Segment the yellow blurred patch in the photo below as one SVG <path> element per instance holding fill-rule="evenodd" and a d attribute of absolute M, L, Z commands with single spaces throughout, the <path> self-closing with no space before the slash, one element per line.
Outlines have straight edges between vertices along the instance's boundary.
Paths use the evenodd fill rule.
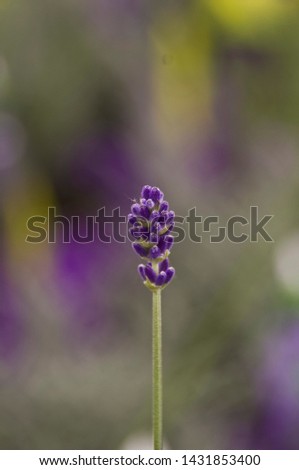
<path fill-rule="evenodd" d="M 268 24 L 271 26 L 275 22 L 281 22 L 286 16 L 293 14 L 294 8 L 298 8 L 298 3 L 279 0 L 204 0 L 207 9 L 209 9 L 222 23 L 226 27 L 230 30 L 241 35 L 254 33 L 255 29 L 261 27 L 266 28 Z"/>
<path fill-rule="evenodd" d="M 34 215 L 39 215 L 47 217 L 48 206 L 53 205 L 53 198 L 51 189 L 47 181 L 41 175 L 35 174 L 29 174 L 25 179 L 23 175 L 20 181 L 14 187 L 4 204 L 4 222 L 5 240 L 9 258 L 12 266 L 22 263 L 30 262 L 30 264 L 45 265 L 50 259 L 50 246 L 46 241 L 42 243 L 30 243 L 26 242 L 26 237 L 31 234 L 27 228 L 27 220 Z"/>
<path fill-rule="evenodd" d="M 212 73 L 211 68 L 211 41 L 208 26 L 203 22 L 200 29 L 190 27 L 189 19 L 172 15 L 157 25 L 151 36 L 153 99 L 154 124 L 160 135 L 165 136 L 173 142 L 180 136 L 190 133 L 196 124 L 197 127 L 202 115 L 206 118 L 210 104 L 212 87 L 211 78 Z"/>

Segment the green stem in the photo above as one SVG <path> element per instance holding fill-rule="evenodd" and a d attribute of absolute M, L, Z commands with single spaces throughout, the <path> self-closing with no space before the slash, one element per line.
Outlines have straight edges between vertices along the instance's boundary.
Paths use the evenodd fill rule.
<path fill-rule="evenodd" d="M 161 307 L 161 289 L 158 289 L 153 292 L 153 338 L 152 336 L 153 346 L 153 402 L 152 406 L 153 418 L 153 444 L 155 450 L 162 450 L 162 375 L 162 330 Z"/>

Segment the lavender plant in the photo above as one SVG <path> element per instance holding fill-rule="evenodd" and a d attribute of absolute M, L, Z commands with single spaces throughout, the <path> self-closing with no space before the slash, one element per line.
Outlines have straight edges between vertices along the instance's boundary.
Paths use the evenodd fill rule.
<path fill-rule="evenodd" d="M 153 320 L 152 342 L 153 366 L 153 403 L 152 407 L 153 419 L 153 445 L 155 450 L 161 450 L 163 445 L 162 426 L 162 329 L 161 306 L 161 292 L 170 282 L 173 279 L 175 272 L 174 268 L 169 266 L 169 255 L 174 242 L 171 232 L 174 226 L 174 221 L 175 213 L 169 209 L 169 204 L 164 199 L 164 194 L 159 188 L 146 185 L 142 188 L 140 200 L 132 205 L 128 219 L 130 226 L 130 232 L 135 241 L 132 244 L 134 250 L 143 260 L 145 264 L 139 264 L 138 271 L 145 286 L 152 292 L 153 298 L 152 306 Z"/>

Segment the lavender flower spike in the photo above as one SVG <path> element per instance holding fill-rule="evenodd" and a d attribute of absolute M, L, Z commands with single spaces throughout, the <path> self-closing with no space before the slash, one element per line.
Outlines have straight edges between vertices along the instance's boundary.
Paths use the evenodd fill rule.
<path fill-rule="evenodd" d="M 158 450 L 163 449 L 162 414 L 162 333 L 161 292 L 170 282 L 173 279 L 175 272 L 174 268 L 169 266 L 169 257 L 174 241 L 171 231 L 173 229 L 175 216 L 174 212 L 169 210 L 169 206 L 168 202 L 164 200 L 164 193 L 158 188 L 147 185 L 142 188 L 140 199 L 132 205 L 128 220 L 130 226 L 129 231 L 134 240 L 132 246 L 137 255 L 141 257 L 145 264 L 139 264 L 138 271 L 142 279 L 145 286 L 152 291 L 153 302 L 152 306 L 153 320 L 153 334 L 152 338 L 153 352 L 153 407 L 152 411 L 153 417 L 153 449 Z"/>
<path fill-rule="evenodd" d="M 164 200 L 164 193 L 158 188 L 147 185 L 142 188 L 139 201 L 134 203 L 131 208 L 131 212 L 128 217 L 128 221 L 131 226 L 130 233 L 134 239 L 132 246 L 135 251 L 146 263 L 145 265 L 139 265 L 138 270 L 145 286 L 151 290 L 164 289 L 174 277 L 175 272 L 174 268 L 169 268 L 169 263 L 168 258 L 173 245 L 174 240 L 170 233 L 173 227 L 175 214 L 169 207 L 168 202 Z"/>

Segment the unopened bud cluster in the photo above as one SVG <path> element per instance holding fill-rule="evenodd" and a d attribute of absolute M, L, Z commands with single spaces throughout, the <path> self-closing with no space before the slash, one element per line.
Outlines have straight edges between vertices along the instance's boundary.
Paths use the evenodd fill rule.
<path fill-rule="evenodd" d="M 138 269 L 139 273 L 145 284 L 149 289 L 154 290 L 158 288 L 164 288 L 171 281 L 174 276 L 175 272 L 174 268 L 169 266 L 169 262 L 168 258 L 174 242 L 171 232 L 174 226 L 174 221 L 175 213 L 169 209 L 169 204 L 164 199 L 164 194 L 159 188 L 146 185 L 142 188 L 140 200 L 132 205 L 128 219 L 130 226 L 130 232 L 135 241 L 132 244 L 133 248 L 138 255 L 144 260 L 145 264 L 139 264 Z"/>

